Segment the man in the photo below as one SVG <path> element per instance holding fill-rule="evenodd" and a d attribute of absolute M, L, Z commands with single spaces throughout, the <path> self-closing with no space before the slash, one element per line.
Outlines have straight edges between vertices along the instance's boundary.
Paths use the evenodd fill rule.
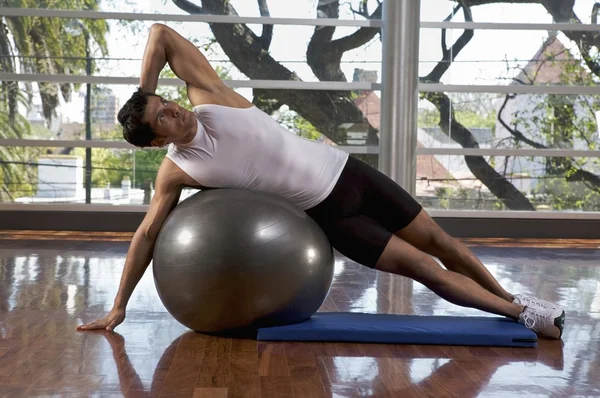
<path fill-rule="evenodd" d="M 224 85 L 200 51 L 171 28 L 156 23 L 151 28 L 142 63 L 140 87 L 119 113 L 126 141 L 140 147 L 169 145 L 169 150 L 158 171 L 155 194 L 144 219 L 133 237 L 113 309 L 103 318 L 79 327 L 79 329 L 113 329 L 125 319 L 127 301 L 151 260 L 154 242 L 169 212 L 177 205 L 182 187 L 238 188 L 268 192 L 288 199 L 306 211 L 322 227 L 335 249 L 359 263 L 379 270 L 409 277 L 423 284 L 449 302 L 513 318 L 539 334 L 558 339 L 562 334 L 565 314 L 562 308 L 546 301 L 506 292 L 468 248 L 442 231 L 415 200 L 397 184 L 374 168 L 333 147 L 301 138 L 289 132 L 243 97 Z M 178 77 L 187 83 L 187 91 L 195 112 L 188 111 L 154 94 L 160 72 L 167 63 Z M 431 256 L 438 257 L 447 269 L 442 268 Z"/>

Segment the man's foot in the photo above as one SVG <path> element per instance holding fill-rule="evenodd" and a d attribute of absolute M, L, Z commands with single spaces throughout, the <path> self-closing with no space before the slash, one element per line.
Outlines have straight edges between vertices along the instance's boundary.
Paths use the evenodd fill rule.
<path fill-rule="evenodd" d="M 532 307 L 526 307 L 519 316 L 519 323 L 520 323 L 539 334 L 556 339 L 560 339 L 563 333 L 565 317 L 565 312 L 561 309 L 544 309 Z"/>
<path fill-rule="evenodd" d="M 539 299 L 534 297 L 518 294 L 513 296 L 513 303 L 524 306 L 537 308 L 541 309 L 564 310 L 563 308 L 551 302 Z"/>

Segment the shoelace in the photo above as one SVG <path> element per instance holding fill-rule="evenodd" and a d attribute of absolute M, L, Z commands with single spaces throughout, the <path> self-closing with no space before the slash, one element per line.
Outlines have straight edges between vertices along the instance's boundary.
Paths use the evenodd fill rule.
<path fill-rule="evenodd" d="M 521 301 L 522 301 L 524 305 L 537 307 L 540 308 L 547 309 L 549 308 L 548 304 L 540 300 L 538 300 L 532 299 L 528 297 L 524 297 Z"/>
<path fill-rule="evenodd" d="M 539 317 L 541 317 L 541 315 L 534 312 L 534 315 L 532 316 L 528 313 L 523 313 L 522 316 L 523 321 L 524 319 L 524 324 L 527 328 L 532 329 L 533 329 L 535 325 L 537 320 L 534 318 Z"/>

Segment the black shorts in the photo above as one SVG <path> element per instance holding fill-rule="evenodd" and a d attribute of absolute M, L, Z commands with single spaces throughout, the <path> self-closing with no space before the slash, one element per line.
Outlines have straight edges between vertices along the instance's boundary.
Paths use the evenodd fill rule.
<path fill-rule="evenodd" d="M 383 173 L 360 160 L 350 156 L 335 187 L 326 199 L 314 207 L 306 211 L 321 227 L 328 237 L 332 246 L 345 256 L 363 265 L 374 268 L 386 245 L 394 233 L 408 226 L 423 208 L 409 193 Z"/>

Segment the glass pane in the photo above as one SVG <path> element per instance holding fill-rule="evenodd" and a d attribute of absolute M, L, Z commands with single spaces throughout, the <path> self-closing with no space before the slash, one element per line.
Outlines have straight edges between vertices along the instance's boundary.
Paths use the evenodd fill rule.
<path fill-rule="evenodd" d="M 99 148 L 92 148 L 92 203 L 103 204 L 137 205 L 149 204 L 153 193 L 153 186 L 159 166 L 167 150 L 128 150 L 124 149 L 120 150 Z M 85 154 L 85 149 L 77 148 L 76 152 Z"/>
<path fill-rule="evenodd" d="M 579 45 L 580 36 L 558 32 L 510 30 L 476 30 L 471 40 L 466 43 L 453 62 L 443 74 L 435 72 L 428 80 L 446 84 L 467 85 L 546 85 L 595 86 L 600 78 L 597 74 L 592 72 L 584 60 Z M 419 75 L 425 77 L 434 71 L 439 71 L 442 65 L 448 65 L 446 61 L 442 62 L 441 29 L 421 29 Z M 447 36 L 446 40 L 448 49 L 461 37 L 463 30 L 450 29 L 446 31 Z M 591 54 L 591 65 L 599 61 L 597 51 Z M 592 33 L 584 31 L 584 37 Z"/>
<path fill-rule="evenodd" d="M 352 82 L 361 76 L 355 77 L 355 69 L 375 70 L 378 74 L 368 77 L 369 81 L 380 81 L 381 71 L 381 41 L 377 29 L 363 28 L 363 32 L 367 32 L 348 46 L 339 41 L 357 32 L 357 27 L 336 27 L 332 34 L 322 34 L 312 26 L 278 25 L 274 27 L 268 46 L 262 40 L 262 25 L 247 25 L 247 39 L 240 41 L 235 30 L 229 30 L 216 36 L 208 24 L 191 22 L 165 22 L 172 28 L 195 45 L 224 79 L 245 80 L 253 79 L 270 80 L 294 80 L 313 81 L 327 80 Z M 96 24 L 102 24 L 102 30 L 95 31 L 88 41 L 83 29 L 98 29 L 95 25 L 77 20 L 58 18 L 42 18 L 43 34 L 59 34 L 61 39 L 39 42 L 45 46 L 46 53 L 41 53 L 33 46 L 18 45 L 15 49 L 15 68 L 38 73 L 66 73 L 72 75 L 86 75 L 86 48 L 90 51 L 93 75 L 120 77 L 139 77 L 150 27 L 156 21 L 138 21 L 98 20 Z M 31 60 L 39 60 L 48 67 L 31 66 Z M 162 77 L 176 77 L 171 73 L 165 71 Z M 12 30 L 9 24 L 10 33 L 20 34 L 16 27 Z M 53 28 L 64 25 L 68 28 Z"/>
<path fill-rule="evenodd" d="M 450 105 L 441 99 L 440 94 L 423 93 L 419 106 L 419 126 L 418 137 L 419 145 L 425 147 L 450 148 L 471 147 L 488 148 L 534 148 L 592 150 L 598 149 L 600 110 L 600 95 L 552 95 L 522 94 L 514 95 L 479 93 L 456 93 L 442 94 L 450 100 Z M 449 108 L 453 111 L 454 118 L 460 125 L 448 123 Z"/>
<path fill-rule="evenodd" d="M 248 17 L 257 17 L 261 15 L 256 0 L 233 0 L 205 3 L 199 1 L 177 2 L 170 0 L 110 0 L 100 1 L 96 0 L 91 3 L 98 4 L 98 10 L 112 12 L 116 11 L 121 12 L 149 13 L 158 14 L 175 14 L 202 13 L 220 15 L 226 13 L 232 14 L 234 12 L 238 15 Z M 361 18 L 360 13 L 365 12 L 370 15 L 376 11 L 379 3 L 375 0 L 366 0 L 367 9 L 361 7 L 363 0 L 354 0 L 342 2 L 335 2 L 314 0 L 295 2 L 276 0 L 267 0 L 267 4 L 271 17 L 302 18 L 313 18 L 324 17 L 346 19 L 354 19 Z M 79 10 L 90 9 L 87 2 L 51 2 L 38 0 L 26 2 L 13 2 L 8 4 L 20 7 Z M 181 3 L 181 8 L 175 4 Z M 319 3 L 325 6 L 319 7 Z"/>
<path fill-rule="evenodd" d="M 463 156 L 427 155 L 418 155 L 417 160 L 417 173 L 416 194 L 418 199 L 426 208 L 433 209 L 468 210 L 525 210 L 550 211 L 600 211 L 600 186 L 597 175 L 600 174 L 600 159 L 591 158 L 493 157 L 471 157 L 468 164 Z"/>

